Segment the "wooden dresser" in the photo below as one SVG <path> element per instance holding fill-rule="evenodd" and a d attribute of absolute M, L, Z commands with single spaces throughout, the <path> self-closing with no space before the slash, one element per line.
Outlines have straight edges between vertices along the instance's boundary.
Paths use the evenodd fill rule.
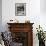
<path fill-rule="evenodd" d="M 33 46 L 33 30 L 31 29 L 33 29 L 32 25 L 34 24 L 32 23 L 6 23 L 10 26 L 8 27 L 9 29 L 10 32 L 11 30 L 12 36 L 13 41 L 20 43 L 24 44 L 21 46 Z"/>

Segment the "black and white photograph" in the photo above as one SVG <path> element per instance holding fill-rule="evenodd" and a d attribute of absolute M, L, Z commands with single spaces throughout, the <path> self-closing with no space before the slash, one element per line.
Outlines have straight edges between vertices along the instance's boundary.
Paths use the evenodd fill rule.
<path fill-rule="evenodd" d="M 15 6 L 15 15 L 18 16 L 26 16 L 26 3 L 16 3 Z"/>

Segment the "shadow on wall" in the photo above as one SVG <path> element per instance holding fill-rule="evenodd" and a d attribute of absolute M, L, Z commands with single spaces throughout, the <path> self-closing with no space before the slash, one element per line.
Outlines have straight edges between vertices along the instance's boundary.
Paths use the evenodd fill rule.
<path fill-rule="evenodd" d="M 2 31 L 2 28 L 1 30 L 2 26 L 2 0 L 0 0 L 0 31 Z"/>
<path fill-rule="evenodd" d="M 46 0 L 40 0 L 40 10 L 42 14 L 46 14 Z"/>

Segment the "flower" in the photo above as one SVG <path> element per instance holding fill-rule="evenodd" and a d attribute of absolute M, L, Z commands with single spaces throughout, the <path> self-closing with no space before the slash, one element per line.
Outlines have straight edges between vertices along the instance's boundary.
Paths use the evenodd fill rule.
<path fill-rule="evenodd" d="M 38 34 L 38 40 L 42 40 L 45 41 L 45 37 L 42 27 L 41 28 L 39 24 L 39 28 L 35 28 L 37 29 L 37 32 L 36 37 Z"/>

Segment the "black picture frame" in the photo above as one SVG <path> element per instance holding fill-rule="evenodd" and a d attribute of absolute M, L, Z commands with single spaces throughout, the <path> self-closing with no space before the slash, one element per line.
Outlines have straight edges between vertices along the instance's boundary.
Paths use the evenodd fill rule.
<path fill-rule="evenodd" d="M 15 3 L 15 16 L 26 16 L 26 3 Z"/>

